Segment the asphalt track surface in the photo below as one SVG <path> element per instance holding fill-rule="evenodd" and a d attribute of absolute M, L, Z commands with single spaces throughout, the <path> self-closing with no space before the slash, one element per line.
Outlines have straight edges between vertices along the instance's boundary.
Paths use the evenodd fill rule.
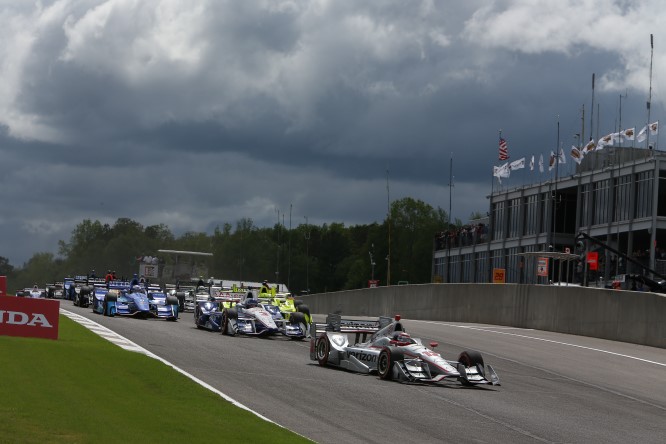
<path fill-rule="evenodd" d="M 499 375 L 502 385 L 467 388 L 453 382 L 433 386 L 404 384 L 384 381 L 375 376 L 322 367 L 309 359 L 309 341 L 293 341 L 283 338 L 228 337 L 195 328 L 192 313 L 184 313 L 178 322 L 101 316 L 62 300 L 61 307 L 96 321 L 188 372 L 241 403 L 287 428 L 320 443 L 454 442 L 459 443 L 628 443 L 666 443 L 666 350 L 630 344 L 542 331 L 484 325 L 403 320 L 405 327 L 413 336 L 439 343 L 438 351 L 447 359 L 455 359 L 465 349 L 478 350 Z M 196 412 L 181 412 L 185 417 Z"/>

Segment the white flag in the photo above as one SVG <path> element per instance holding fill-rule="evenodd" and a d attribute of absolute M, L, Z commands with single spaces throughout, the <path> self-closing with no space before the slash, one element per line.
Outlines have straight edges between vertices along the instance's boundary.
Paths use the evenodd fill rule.
<path fill-rule="evenodd" d="M 658 121 L 653 123 L 652 123 L 649 125 L 650 135 L 657 135 L 658 133 Z"/>
<path fill-rule="evenodd" d="M 616 138 L 619 138 L 620 133 L 612 133 L 605 136 L 598 140 L 596 149 L 602 149 L 606 146 L 610 146 L 611 145 L 615 142 Z"/>
<path fill-rule="evenodd" d="M 532 155 L 530 163 L 530 171 L 533 171 L 534 169 L 535 163 L 535 159 L 534 155 Z"/>
<path fill-rule="evenodd" d="M 577 164 L 581 164 L 583 158 L 583 154 L 582 153 L 576 146 L 572 146 L 571 151 L 571 156 Z"/>
<path fill-rule="evenodd" d="M 619 132 L 619 135 L 622 139 L 629 140 L 633 141 L 635 137 L 635 128 L 629 128 Z"/>
<path fill-rule="evenodd" d="M 564 153 L 563 148 L 560 148 L 560 152 L 558 158 L 558 163 L 565 164 L 566 164 L 566 158 Z"/>
<path fill-rule="evenodd" d="M 641 129 L 636 138 L 636 140 L 640 143 L 646 140 L 647 136 L 647 132 L 649 129 L 649 134 L 652 135 L 657 135 L 658 133 L 658 121 L 657 121 L 646 126 Z"/>
<path fill-rule="evenodd" d="M 506 163 L 498 167 L 496 166 L 493 167 L 493 176 L 498 178 L 499 183 L 501 183 L 501 178 L 506 178 L 510 177 L 510 172 L 509 165 L 510 164 Z"/>
<path fill-rule="evenodd" d="M 541 153 L 539 160 L 539 169 L 540 173 L 543 173 L 544 171 L 544 163 L 543 156 Z"/>
<path fill-rule="evenodd" d="M 593 141 L 595 140 L 590 140 L 585 146 L 583 149 L 584 153 L 586 154 L 590 152 L 595 150 L 596 146 L 596 143 Z"/>
<path fill-rule="evenodd" d="M 553 171 L 552 170 L 555 166 L 556 155 L 555 154 L 552 150 L 551 152 L 549 162 L 549 171 Z"/>
<path fill-rule="evenodd" d="M 523 156 L 523 158 L 516 160 L 510 163 L 509 166 L 510 169 L 513 170 L 521 169 L 525 167 L 525 159 Z"/>

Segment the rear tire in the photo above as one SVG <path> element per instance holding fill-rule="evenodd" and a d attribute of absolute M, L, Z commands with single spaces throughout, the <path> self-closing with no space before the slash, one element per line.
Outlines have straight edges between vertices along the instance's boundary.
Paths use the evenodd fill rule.
<path fill-rule="evenodd" d="M 292 324 L 306 323 L 306 319 L 304 314 L 300 312 L 293 312 L 292 314 L 291 312 L 289 319 L 289 323 Z"/>

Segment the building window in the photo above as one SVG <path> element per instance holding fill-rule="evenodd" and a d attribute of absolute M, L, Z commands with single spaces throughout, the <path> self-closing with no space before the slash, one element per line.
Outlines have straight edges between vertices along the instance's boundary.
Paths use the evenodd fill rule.
<path fill-rule="evenodd" d="M 652 214 L 652 208 L 653 176 L 652 171 L 647 171 L 636 174 L 636 218 L 641 218 L 650 217 Z"/>
<path fill-rule="evenodd" d="M 609 201 L 610 197 L 609 188 L 609 180 L 601 180 L 601 181 L 594 183 L 594 215 L 593 224 L 601 224 L 608 223 Z"/>
<path fill-rule="evenodd" d="M 520 279 L 520 270 L 519 266 L 520 262 L 520 256 L 518 256 L 519 249 L 516 247 L 507 249 L 507 253 L 506 264 L 507 262 L 505 277 L 506 275 L 506 283 L 518 283 Z"/>
<path fill-rule="evenodd" d="M 529 235 L 533 234 L 537 234 L 538 230 L 538 195 L 533 195 L 525 197 L 525 223 L 524 234 Z"/>
<path fill-rule="evenodd" d="M 520 228 L 521 206 L 521 199 L 517 198 L 513 199 L 509 202 L 509 217 L 508 238 L 514 238 L 520 236 Z"/>
<path fill-rule="evenodd" d="M 493 215 L 492 213 L 493 221 L 493 240 L 498 239 L 504 239 L 504 222 L 505 202 L 498 202 L 493 205 Z"/>
<path fill-rule="evenodd" d="M 545 233 L 550 230 L 549 217 L 549 193 L 540 193 L 540 208 L 541 212 L 540 229 L 540 233 Z"/>
<path fill-rule="evenodd" d="M 626 175 L 618 177 L 617 182 L 617 190 L 616 203 L 617 207 L 615 213 L 615 221 L 625 221 L 630 219 L 632 212 L 632 207 L 633 203 L 630 198 L 631 184 L 631 176 Z"/>
<path fill-rule="evenodd" d="M 476 254 L 476 267 L 475 272 L 476 276 L 473 282 L 482 283 L 488 282 L 488 252 L 480 252 Z"/>
<path fill-rule="evenodd" d="M 590 184 L 583 184 L 581 187 L 581 202 L 580 211 L 581 211 L 579 220 L 580 226 L 585 227 L 590 225 L 590 218 L 589 213 L 591 205 L 590 201 L 591 197 L 590 188 L 591 190 Z"/>
<path fill-rule="evenodd" d="M 473 277 L 473 254 L 464 254 L 462 258 L 462 271 L 461 282 L 465 283 L 469 283 L 474 282 Z"/>

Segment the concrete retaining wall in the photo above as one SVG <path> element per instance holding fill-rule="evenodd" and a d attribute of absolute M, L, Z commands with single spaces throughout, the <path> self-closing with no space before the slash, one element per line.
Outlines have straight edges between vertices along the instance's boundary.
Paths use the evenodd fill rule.
<path fill-rule="evenodd" d="M 301 297 L 314 313 L 324 314 L 340 310 L 345 315 L 368 316 L 391 316 L 397 314 L 410 319 L 489 324 L 546 330 L 666 348 L 666 296 L 652 293 L 598 289 L 594 288 L 507 284 L 423 284 L 372 288 L 330 293 L 315 294 Z"/>

